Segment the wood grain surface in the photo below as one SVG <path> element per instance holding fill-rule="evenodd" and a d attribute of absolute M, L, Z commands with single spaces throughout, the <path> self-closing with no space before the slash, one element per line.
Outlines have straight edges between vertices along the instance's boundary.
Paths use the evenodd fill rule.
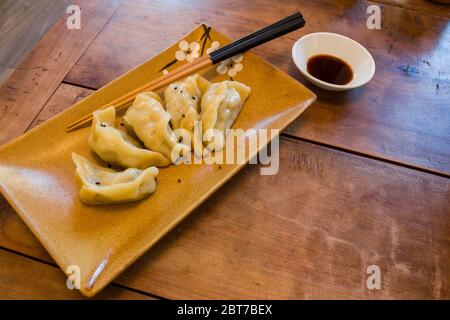
<path fill-rule="evenodd" d="M 70 0 L 35 0 L 31 1 L 17 0 L 1 0 L 0 5 L 0 85 L 9 76 L 26 53 L 33 49 L 36 43 L 56 21 L 60 17 L 65 13 L 67 7 L 70 3 Z"/>
<path fill-rule="evenodd" d="M 401 298 L 450 299 L 450 178 L 450 129 L 448 59 L 450 33 L 447 6 L 437 11 L 434 4 L 420 1 L 382 1 L 383 26 L 381 30 L 368 30 L 365 25 L 367 1 L 258 1 L 258 7 L 271 9 L 252 14 L 256 2 L 182 0 L 160 1 L 133 0 L 124 2 L 116 12 L 117 1 L 91 1 L 90 6 L 104 9 L 101 14 L 93 9 L 91 17 L 97 17 L 96 27 L 87 27 L 82 38 L 62 39 L 61 20 L 41 41 L 0 91 L 0 144 L 53 116 L 99 87 L 173 43 L 198 23 L 208 23 L 235 38 L 299 9 L 307 16 L 307 27 L 257 49 L 258 53 L 314 90 L 320 99 L 290 127 L 282 138 L 280 172 L 275 176 L 259 176 L 259 166 L 248 166 L 199 208 L 185 221 L 114 281 L 98 298 L 148 298 L 131 290 L 167 298 Z M 66 289 L 64 274 L 54 266 L 50 257 L 2 196 L 0 196 L 0 299 L 30 298 L 64 299 L 81 298 L 78 293 Z M 346 93 L 329 93 L 305 83 L 289 58 L 291 45 L 300 35 L 317 31 L 331 31 L 348 35 L 368 47 L 377 62 L 377 75 L 366 87 Z M 367 267 L 373 264 L 379 265 L 382 273 L 382 290 L 367 290 Z M 45 66 L 38 78 L 33 79 L 36 66 Z M 51 62 L 54 54 L 65 51 L 57 61 Z"/>
<path fill-rule="evenodd" d="M 83 13 L 82 28 L 70 30 L 66 27 L 66 17 L 61 18 L 39 42 L 34 50 L 29 53 L 0 89 L 0 145 L 24 132 L 36 115 L 41 109 L 66 75 L 107 21 L 119 6 L 119 0 L 105 0 L 93 1 L 82 0 L 74 2 L 79 5 Z"/>
<path fill-rule="evenodd" d="M 258 1 L 258 6 L 272 8 L 267 11 L 252 13 L 257 2 L 232 0 L 218 2 L 188 1 L 176 1 L 176 8 L 171 1 L 136 1 L 124 3 L 67 76 L 65 80 L 71 83 L 97 89 L 170 45 L 198 23 L 209 24 L 231 36 L 237 38 L 297 10 L 301 10 L 308 22 L 304 28 L 254 50 L 317 93 L 318 101 L 285 132 L 294 136 L 355 152 L 404 164 L 450 176 L 450 114 L 448 110 L 450 95 L 450 59 L 443 59 L 450 51 L 450 31 L 448 19 L 422 14 L 414 10 L 382 5 L 382 30 L 369 30 L 366 26 L 366 8 L 373 2 L 361 1 L 284 1 L 280 3 L 268 0 Z M 367 86 L 347 92 L 328 92 L 305 82 L 291 59 L 291 48 L 296 39 L 305 34 L 318 31 L 336 32 L 351 37 L 366 46 L 374 57 L 377 67 L 376 76 Z M 169 19 L 171 27 L 162 29 Z"/>
<path fill-rule="evenodd" d="M 441 4 L 430 0 L 377 0 L 374 2 L 382 3 L 409 9 L 414 10 L 419 12 L 443 17 L 450 18 L 450 6 Z"/>
<path fill-rule="evenodd" d="M 281 144 L 280 172 L 274 176 L 259 176 L 259 166 L 249 166 L 223 187 L 185 221 L 113 282 L 167 298 L 428 298 L 450 298 L 450 264 L 448 250 L 450 243 L 450 180 L 445 178 L 325 148 L 293 139 L 283 138 Z M 51 262 L 49 256 L 2 197 L 1 203 L 0 246 Z M 89 93 L 88 89 L 62 84 L 39 115 L 37 121 L 43 121 Z M 373 264 L 380 265 L 384 290 L 372 291 L 366 288 L 366 268 Z"/>
<path fill-rule="evenodd" d="M 31 299 L 35 300 L 46 299 L 62 300 L 77 299 L 86 299 L 76 290 L 69 290 L 66 285 L 66 276 L 56 267 L 41 263 L 19 255 L 0 249 L 0 285 L 1 299 Z M 96 296 L 95 299 L 104 299 L 149 300 L 154 298 L 128 290 L 110 285 L 103 291 Z"/>

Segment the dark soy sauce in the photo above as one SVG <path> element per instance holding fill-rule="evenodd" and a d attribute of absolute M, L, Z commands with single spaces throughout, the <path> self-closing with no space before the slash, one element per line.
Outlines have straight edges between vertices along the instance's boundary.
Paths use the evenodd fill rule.
<path fill-rule="evenodd" d="M 349 83 L 353 78 L 353 72 L 351 68 L 348 63 L 339 58 L 330 55 L 322 54 L 320 55 L 316 55 L 310 58 L 307 63 L 307 69 L 308 73 L 316 78 L 329 83 L 339 85 L 344 85 Z"/>

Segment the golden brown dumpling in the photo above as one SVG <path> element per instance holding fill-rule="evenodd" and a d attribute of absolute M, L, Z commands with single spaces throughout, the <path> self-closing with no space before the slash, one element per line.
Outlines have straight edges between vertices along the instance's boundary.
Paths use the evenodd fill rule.
<path fill-rule="evenodd" d="M 156 94 L 152 92 L 138 94 L 132 106 L 127 111 L 124 117 L 125 121 L 132 127 L 135 133 L 148 149 L 161 153 L 167 158 L 174 162 L 180 157 L 190 152 L 190 147 L 179 143 L 169 124 L 171 116 L 165 111 Z"/>
<path fill-rule="evenodd" d="M 186 78 L 182 81 L 173 83 L 165 89 L 164 94 L 166 110 L 171 116 L 171 124 L 174 129 L 182 128 L 188 130 L 189 132 L 193 132 L 194 122 L 199 120 L 200 108 L 200 103 L 202 95 L 210 84 L 211 83 L 201 76 L 196 74 Z"/>
<path fill-rule="evenodd" d="M 102 110 L 98 110 L 93 113 L 93 122 L 90 135 L 88 139 L 88 143 L 91 149 L 102 159 L 108 163 L 126 168 L 137 168 L 142 169 L 152 166 L 156 166 L 160 167 L 169 165 L 170 161 L 160 153 L 141 148 L 138 142 L 131 136 L 125 132 L 115 128 L 116 113 L 115 108 L 112 106 Z"/>
<path fill-rule="evenodd" d="M 82 183 L 79 195 L 82 202 L 95 205 L 102 204 L 109 204 L 135 201 L 146 197 L 155 191 L 156 187 L 156 177 L 159 170 L 155 167 L 151 167 L 144 170 L 140 170 L 135 168 L 130 168 L 121 172 L 117 172 L 111 169 L 101 167 L 90 162 L 83 157 L 73 152 L 71 157 L 76 165 L 76 173 Z"/>
<path fill-rule="evenodd" d="M 201 114 L 200 118 L 202 123 L 203 138 L 203 142 L 206 143 L 216 140 L 220 140 L 224 141 L 225 137 L 226 129 L 230 129 L 238 116 L 251 90 L 248 86 L 237 81 L 231 81 L 227 80 L 219 83 L 214 83 L 208 87 L 202 98 L 201 105 Z M 221 137 L 216 137 L 217 130 L 221 135 Z M 222 149 L 219 145 L 215 150 Z M 211 129 L 216 129 L 216 131 L 209 130 Z M 207 134 L 207 130 L 211 131 Z"/>

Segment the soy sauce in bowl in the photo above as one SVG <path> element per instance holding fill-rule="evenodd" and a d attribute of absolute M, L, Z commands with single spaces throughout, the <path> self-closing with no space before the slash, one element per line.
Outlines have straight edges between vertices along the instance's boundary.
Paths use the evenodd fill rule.
<path fill-rule="evenodd" d="M 353 71 L 349 64 L 343 60 L 337 57 L 331 55 L 323 54 L 315 55 L 308 59 L 307 64 L 307 72 L 314 77 L 322 81 L 333 84 L 338 85 L 345 85 L 349 83 L 353 78 Z"/>

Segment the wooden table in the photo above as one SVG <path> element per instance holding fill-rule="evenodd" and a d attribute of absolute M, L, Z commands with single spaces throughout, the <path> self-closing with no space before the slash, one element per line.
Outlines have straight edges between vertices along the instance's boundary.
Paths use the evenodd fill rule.
<path fill-rule="evenodd" d="M 306 298 L 450 298 L 450 8 L 425 1 L 326 1 L 246 1 L 160 0 L 144 1 L 77 1 L 82 8 L 82 30 L 67 30 L 64 17 L 53 26 L 0 89 L 0 143 L 4 143 L 46 120 L 171 44 L 199 23 L 207 23 L 235 38 L 300 9 L 308 21 L 305 28 L 254 50 L 312 89 L 319 99 L 282 134 L 280 173 L 275 176 L 260 176 L 258 166 L 248 166 L 104 290 L 98 298 Z M 81 298 L 80 293 L 66 289 L 64 275 L 6 201 L 0 195 L 0 298 Z M 377 71 L 373 80 L 365 87 L 343 93 L 326 92 L 306 83 L 292 62 L 290 51 L 294 41 L 303 34 L 318 31 L 337 32 L 354 38 L 370 50 L 377 64 Z M 382 30 L 368 30 L 366 7 L 372 4 L 381 5 Z M 366 285 L 367 269 L 372 264 L 381 268 L 381 290 L 369 290 Z"/>

